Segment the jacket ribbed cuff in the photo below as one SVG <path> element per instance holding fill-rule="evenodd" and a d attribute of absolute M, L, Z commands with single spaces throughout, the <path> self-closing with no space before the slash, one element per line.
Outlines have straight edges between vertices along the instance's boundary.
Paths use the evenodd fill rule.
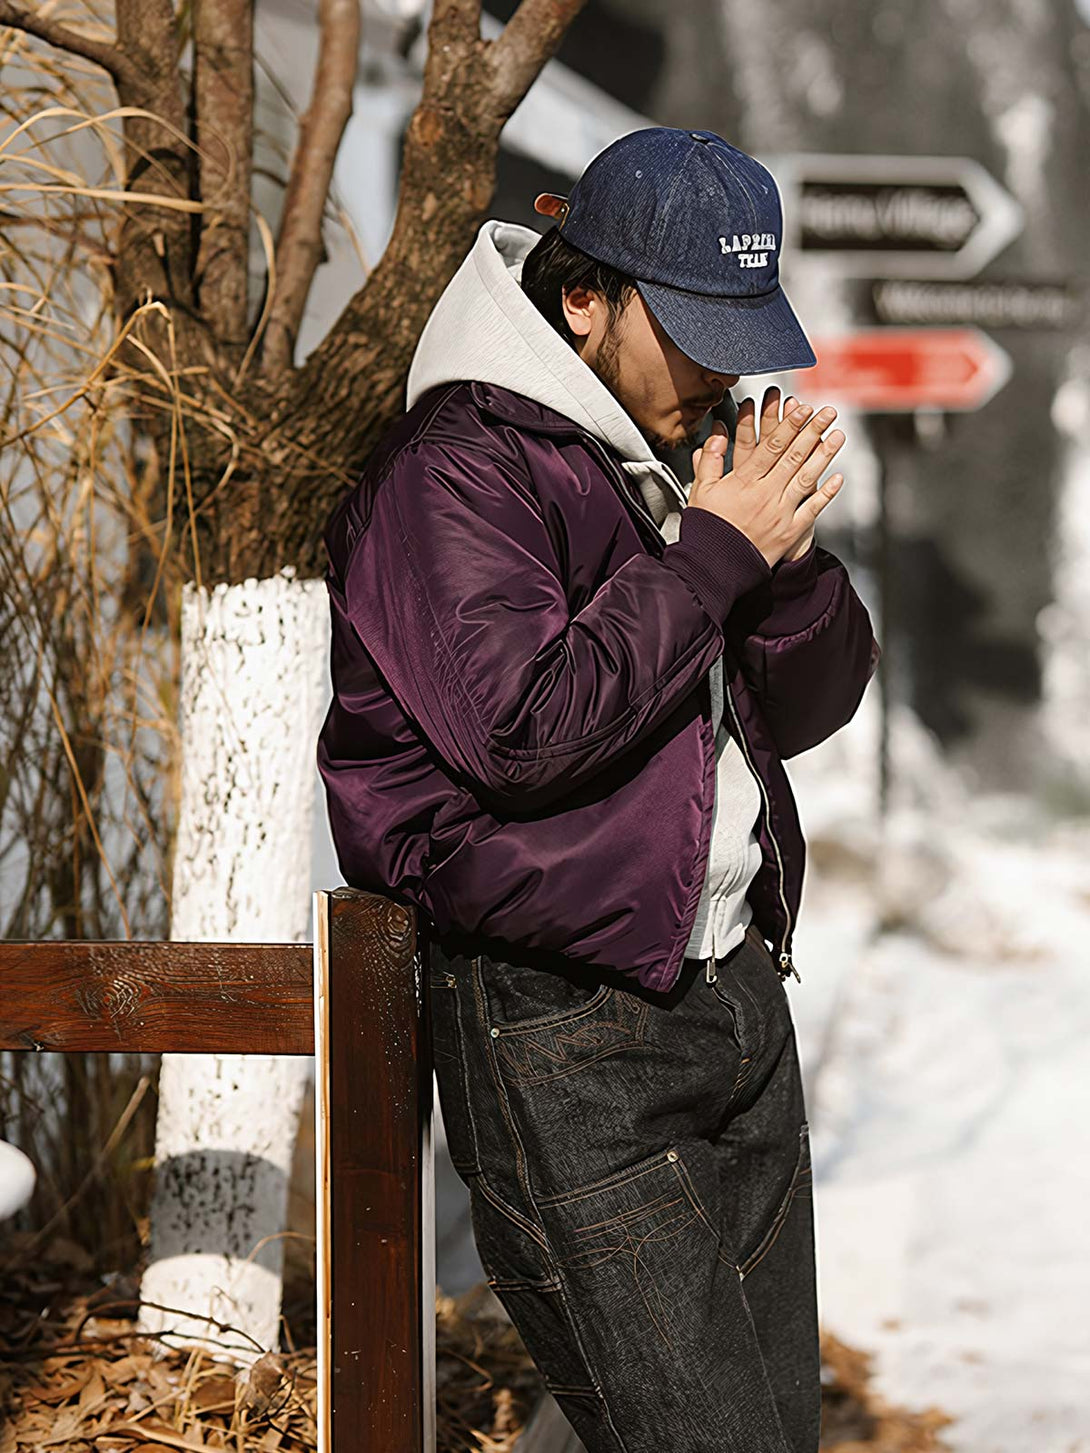
<path fill-rule="evenodd" d="M 843 564 L 828 552 L 813 545 L 798 561 L 779 560 L 773 568 L 771 582 L 772 608 L 760 626 L 760 633 L 770 638 L 790 636 L 803 633 L 833 608 L 847 582 L 847 574 Z"/>
<path fill-rule="evenodd" d="M 816 541 L 812 540 L 805 554 L 795 561 L 782 558 L 772 567 L 771 577 L 771 586 L 774 598 L 784 600 L 805 594 L 812 588 L 818 577 Z"/>
<path fill-rule="evenodd" d="M 772 572 L 764 556 L 742 531 L 710 510 L 697 506 L 689 506 L 681 511 L 678 540 L 666 546 L 661 562 L 679 575 L 695 592 L 709 616 L 722 626 L 736 600 L 743 594 L 769 579 Z"/>

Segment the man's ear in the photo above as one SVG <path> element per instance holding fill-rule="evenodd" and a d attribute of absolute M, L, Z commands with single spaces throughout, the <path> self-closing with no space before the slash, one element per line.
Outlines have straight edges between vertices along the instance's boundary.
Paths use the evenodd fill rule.
<path fill-rule="evenodd" d="M 564 288 L 562 292 L 562 308 L 566 322 L 572 333 L 580 337 L 586 337 L 591 331 L 593 324 L 593 310 L 598 301 L 589 289 L 581 285 L 570 288 Z"/>

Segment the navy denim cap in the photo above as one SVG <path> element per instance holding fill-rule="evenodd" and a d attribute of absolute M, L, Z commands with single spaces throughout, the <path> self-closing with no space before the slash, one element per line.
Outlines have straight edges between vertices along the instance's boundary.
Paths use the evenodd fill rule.
<path fill-rule="evenodd" d="M 578 249 L 632 277 L 647 305 L 672 341 L 695 362 L 717 373 L 748 375 L 814 366 L 816 357 L 778 279 L 778 260 L 783 236 L 781 202 L 776 184 L 768 169 L 712 132 L 650 126 L 627 134 L 597 153 L 564 199 L 543 194 L 558 222 L 563 237 Z"/>

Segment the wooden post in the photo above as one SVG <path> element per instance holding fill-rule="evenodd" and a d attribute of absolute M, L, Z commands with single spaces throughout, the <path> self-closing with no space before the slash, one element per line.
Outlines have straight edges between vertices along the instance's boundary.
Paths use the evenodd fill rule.
<path fill-rule="evenodd" d="M 433 1453 L 435 1442 L 435 1301 L 431 1051 L 427 1007 L 427 949 L 411 908 L 350 888 L 314 894 L 319 1364 L 319 1449 L 371 1453 Z"/>
<path fill-rule="evenodd" d="M 234 944 L 128 941 L 0 941 L 0 1051 L 315 1054 L 319 1405 L 319 1453 L 435 1453 L 435 1306 L 431 1051 L 427 1009 L 427 944 L 418 932 L 415 911 L 380 895 L 344 888 L 315 894 L 313 944 Z"/>

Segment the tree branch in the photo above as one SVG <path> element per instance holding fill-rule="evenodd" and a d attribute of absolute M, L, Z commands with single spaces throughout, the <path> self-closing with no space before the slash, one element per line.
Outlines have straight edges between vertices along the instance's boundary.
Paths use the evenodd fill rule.
<path fill-rule="evenodd" d="M 479 36 L 480 0 L 436 0 L 429 26 L 423 95 L 407 129 L 395 225 L 384 255 L 300 372 L 299 388 L 313 389 L 316 399 L 335 387 L 333 369 L 343 368 L 344 354 L 368 345 L 391 366 L 406 368 L 429 309 L 465 254 L 494 192 L 496 150 L 503 123 L 557 48 L 565 29 L 587 0 L 524 0 L 498 41 L 486 46 Z M 288 411 L 299 408 L 297 393 Z M 396 309 L 383 300 L 397 299 Z"/>
<path fill-rule="evenodd" d="M 118 45 L 139 72 L 135 90 L 126 82 L 117 83 L 121 104 L 141 107 L 150 114 L 125 116 L 123 125 L 127 148 L 126 187 L 173 198 L 192 198 L 191 152 L 185 141 L 189 128 L 178 64 L 179 41 L 172 0 L 115 0 Z M 161 299 L 175 310 L 177 356 L 183 365 L 195 360 L 208 361 L 203 330 L 194 326 L 192 216 L 181 210 L 145 206 L 125 208 L 116 255 L 116 309 L 123 323 L 146 296 Z M 168 345 L 163 322 L 150 317 L 143 332 L 153 347 L 165 358 Z"/>
<path fill-rule="evenodd" d="M 200 196 L 207 210 L 203 214 L 196 268 L 196 282 L 200 310 L 229 356 L 241 354 L 246 345 L 253 134 L 253 0 L 195 0 L 193 9 L 194 77 L 197 143 L 200 149 Z"/>
<path fill-rule="evenodd" d="M 506 119 L 519 104 L 547 61 L 554 55 L 566 31 L 587 0 L 523 0 L 498 39 L 493 42 L 490 53 L 494 76 L 494 100 L 498 113 Z"/>
<path fill-rule="evenodd" d="M 321 256 L 322 220 L 338 148 L 351 113 L 360 35 L 359 0 L 319 0 L 320 45 L 310 106 L 302 119 L 287 190 L 275 252 L 275 293 L 270 309 L 262 356 L 264 373 L 274 374 L 292 366 L 294 346 L 310 287 Z"/>
<path fill-rule="evenodd" d="M 380 261 L 305 363 L 274 389 L 256 441 L 267 459 L 275 460 L 283 486 L 262 502 L 262 537 L 276 541 L 277 557 L 319 575 L 324 567 L 320 534 L 312 522 L 326 516 L 345 486 L 324 460 L 355 470 L 405 406 L 405 377 L 421 330 L 438 295 L 465 256 L 494 193 L 496 153 L 504 121 L 559 44 L 561 34 L 584 0 L 525 0 L 499 52 L 480 38 L 478 0 L 437 0 L 428 34 L 429 50 L 422 97 L 406 134 L 397 214 L 391 238 Z"/>
<path fill-rule="evenodd" d="M 427 62 L 433 62 L 441 55 L 443 43 L 454 41 L 464 45 L 479 38 L 480 26 L 481 0 L 434 0 L 428 28 L 428 43 Z"/>
<path fill-rule="evenodd" d="M 47 17 L 32 13 L 17 0 L 0 0 L 0 25 L 15 29 L 44 41 L 52 46 L 88 60 L 100 66 L 118 82 L 136 86 L 139 76 L 136 69 L 116 44 L 96 40 Z"/>

